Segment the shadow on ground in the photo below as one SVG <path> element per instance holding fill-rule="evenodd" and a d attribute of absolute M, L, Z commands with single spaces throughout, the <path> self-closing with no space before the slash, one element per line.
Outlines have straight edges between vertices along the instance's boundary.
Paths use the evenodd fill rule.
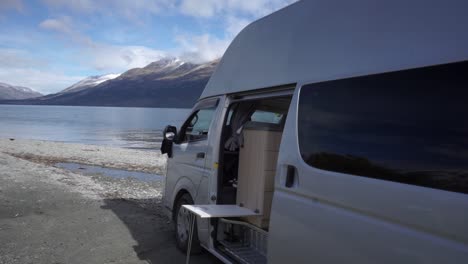
<path fill-rule="evenodd" d="M 121 221 L 125 224 L 137 244 L 132 247 L 139 258 L 153 264 L 156 263 L 185 263 L 185 254 L 178 250 L 175 243 L 173 224 L 169 220 L 164 214 L 162 206 L 159 199 L 135 200 L 137 199 L 105 199 L 102 208 L 106 210 L 112 210 L 115 215 L 119 217 Z M 205 251 L 204 253 L 191 257 L 191 263 L 220 263 L 217 259 Z"/>

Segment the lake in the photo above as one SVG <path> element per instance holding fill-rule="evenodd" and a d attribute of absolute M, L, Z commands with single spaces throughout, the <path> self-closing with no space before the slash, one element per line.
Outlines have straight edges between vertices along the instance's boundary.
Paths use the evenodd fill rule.
<path fill-rule="evenodd" d="M 0 105 L 0 137 L 7 138 L 34 139 L 78 143 L 115 146 L 127 148 L 146 149 L 158 149 L 162 140 L 162 131 L 166 125 L 171 124 L 179 127 L 189 114 L 190 109 L 148 108 L 102 107 L 62 106 Z"/>

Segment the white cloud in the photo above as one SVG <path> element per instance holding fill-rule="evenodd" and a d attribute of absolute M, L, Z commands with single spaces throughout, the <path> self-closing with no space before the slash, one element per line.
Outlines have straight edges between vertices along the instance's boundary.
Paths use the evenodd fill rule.
<path fill-rule="evenodd" d="M 107 1 L 85 0 L 42 0 L 46 5 L 52 8 L 59 9 L 65 9 L 73 12 L 82 13 L 99 13 L 107 15 L 116 15 L 138 23 L 142 22 L 143 17 L 150 15 L 158 14 L 163 11 L 167 11 L 168 9 L 172 9 L 175 5 L 174 1 L 170 0 L 160 0 L 156 1 L 152 0 L 112 0 Z"/>
<path fill-rule="evenodd" d="M 257 17 L 266 15 L 298 0 L 182 0 L 180 7 L 181 12 L 188 15 L 202 17 L 210 17 L 221 14 L 237 14 L 241 13 L 245 15 L 249 15 Z"/>
<path fill-rule="evenodd" d="M 208 19 L 217 18 L 221 18 L 225 28 L 223 37 L 217 37 L 210 34 L 192 35 L 176 35 L 176 41 L 182 50 L 181 54 L 182 58 L 197 62 L 202 62 L 215 59 L 221 57 L 232 40 L 237 34 L 251 22 L 259 18 L 275 11 L 297 1 L 298 0 L 182 0 L 179 9 L 182 14 L 195 17 L 200 17 L 205 23 Z"/>
<path fill-rule="evenodd" d="M 71 19 L 68 17 L 63 17 L 59 19 L 47 19 L 41 22 L 39 25 L 41 28 L 46 29 L 57 31 L 62 33 L 71 34 L 72 32 L 71 25 L 70 27 Z"/>
<path fill-rule="evenodd" d="M 0 49 L 0 61 L 3 61 L 0 65 L 0 81 L 10 84 L 15 85 L 25 86 L 45 94 L 59 91 L 82 79 L 84 76 L 69 76 L 57 70 L 50 69 L 48 64 L 44 60 L 33 58 L 35 57 L 26 50 L 16 49 Z"/>
<path fill-rule="evenodd" d="M 209 34 L 203 34 L 201 35 L 180 35 L 176 36 L 176 41 L 179 45 L 176 55 L 182 59 L 188 61 L 199 63 L 213 60 L 221 57 L 229 44 L 231 40 L 225 39 L 221 39 L 216 37 Z"/>
<path fill-rule="evenodd" d="M 48 94 L 57 92 L 85 78 L 84 76 L 70 76 L 60 72 L 41 70 L 28 68 L 8 69 L 0 68 L 0 81 L 13 85 L 25 86 L 44 94 Z"/>
<path fill-rule="evenodd" d="M 225 27 L 224 36 L 217 36 L 207 33 L 197 35 L 176 33 L 175 40 L 178 46 L 173 49 L 171 54 L 193 62 L 202 62 L 219 58 L 232 40 L 242 29 L 252 21 L 263 15 L 270 13 L 295 1 L 296 0 L 183 0 L 176 2 L 168 0 L 154 1 L 144 0 L 140 1 L 130 0 L 117 0 L 109 2 L 86 0 L 71 1 L 67 0 L 44 0 L 50 7 L 65 8 L 78 12 L 114 12 L 133 20 L 139 20 L 135 15 L 141 16 L 147 14 L 158 14 L 163 10 L 177 9 L 183 14 L 205 19 L 220 18 Z M 122 71 L 134 67 L 141 67 L 164 56 L 165 52 L 142 46 L 120 46 L 97 43 L 75 28 L 70 17 L 63 17 L 47 19 L 40 24 L 41 28 L 58 32 L 66 36 L 77 46 L 80 53 L 80 62 L 91 66 L 100 71 Z"/>
<path fill-rule="evenodd" d="M 143 67 L 151 63 L 164 57 L 166 53 L 161 51 L 142 46 L 116 46 L 100 44 L 96 44 L 95 46 L 86 48 L 84 51 L 88 54 L 87 58 L 92 58 L 90 62 L 84 61 L 83 63 L 92 65 L 96 69 L 103 72 L 122 72 L 131 68 Z"/>
<path fill-rule="evenodd" d="M 226 27 L 225 31 L 227 36 L 232 38 L 234 37 L 244 28 L 251 22 L 249 19 L 242 18 L 238 17 L 230 16 L 226 18 Z"/>
<path fill-rule="evenodd" d="M 5 68 L 31 67 L 40 66 L 44 66 L 46 63 L 40 60 L 32 58 L 31 54 L 25 50 L 8 48 L 0 48 L 0 60 L 1 62 L 0 67 Z"/>
<path fill-rule="evenodd" d="M 93 45 L 93 41 L 88 37 L 82 34 L 77 30 L 75 28 L 74 23 L 71 17 L 67 16 L 60 16 L 62 17 L 46 19 L 39 24 L 39 27 L 46 30 L 54 31 L 58 33 L 62 34 L 74 42 L 83 45 Z"/>
<path fill-rule="evenodd" d="M 218 0 L 205 0 L 201 1 L 197 0 L 183 0 L 180 6 L 180 11 L 184 14 L 195 16 L 204 17 L 211 17 L 213 16 L 223 8 L 223 2 Z"/>
<path fill-rule="evenodd" d="M 64 36 L 66 41 L 70 41 L 77 50 L 77 60 L 82 64 L 92 67 L 96 70 L 101 71 L 105 73 L 110 72 L 121 72 L 132 68 L 145 66 L 154 61 L 162 58 L 165 54 L 164 52 L 147 47 L 141 46 L 122 46 L 105 44 L 96 42 L 76 29 L 71 18 L 67 17 L 62 17 L 55 19 L 49 19 L 42 21 L 39 25 L 42 29 L 49 30 L 59 33 Z"/>

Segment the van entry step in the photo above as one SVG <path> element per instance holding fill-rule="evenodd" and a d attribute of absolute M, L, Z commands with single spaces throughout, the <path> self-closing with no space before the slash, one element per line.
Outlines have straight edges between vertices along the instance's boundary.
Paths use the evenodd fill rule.
<path fill-rule="evenodd" d="M 242 230 L 242 234 L 239 239 L 235 241 L 221 240 L 218 241 L 222 246 L 226 253 L 227 253 L 241 263 L 249 264 L 253 263 L 257 263 L 266 264 L 267 262 L 266 253 L 267 255 L 267 250 L 268 232 L 264 230 L 245 222 L 239 221 L 229 220 L 221 217 L 220 221 L 225 224 L 230 225 L 236 226 Z"/>

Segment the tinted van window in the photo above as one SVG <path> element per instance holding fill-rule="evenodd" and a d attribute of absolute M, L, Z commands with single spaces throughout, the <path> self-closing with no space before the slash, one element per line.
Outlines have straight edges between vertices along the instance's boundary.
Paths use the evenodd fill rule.
<path fill-rule="evenodd" d="M 282 122 L 283 114 L 279 113 L 272 112 L 268 111 L 257 110 L 252 114 L 251 119 L 251 121 L 258 122 L 268 123 L 275 124 L 280 124 L 281 120 Z"/>
<path fill-rule="evenodd" d="M 213 118 L 216 108 L 207 108 L 205 109 L 201 109 L 194 113 L 186 123 L 185 127 L 181 130 L 181 142 L 193 141 L 206 139 L 207 137 L 212 118 Z"/>
<path fill-rule="evenodd" d="M 468 194 L 468 61 L 450 64 L 312 84 L 303 86 L 300 92 L 298 122 L 300 152 L 304 160 L 310 165 L 320 169 L 452 191 Z"/>

